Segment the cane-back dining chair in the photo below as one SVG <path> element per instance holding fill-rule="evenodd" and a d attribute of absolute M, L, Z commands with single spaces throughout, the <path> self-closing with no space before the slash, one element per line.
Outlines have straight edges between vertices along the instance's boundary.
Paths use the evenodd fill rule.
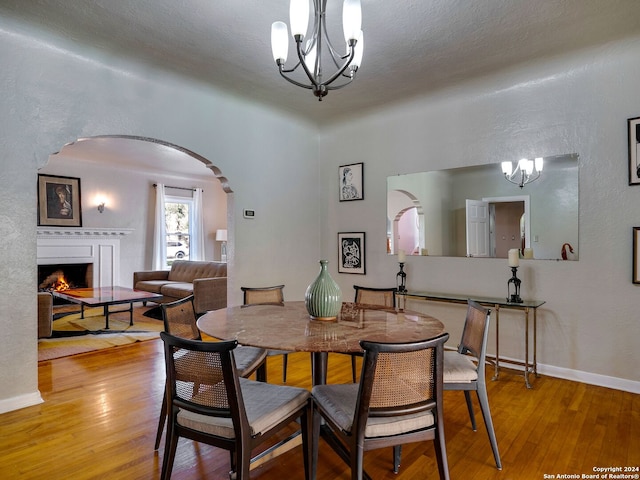
<path fill-rule="evenodd" d="M 230 478 L 238 480 L 249 479 L 249 474 L 252 450 L 284 428 L 299 421 L 302 434 L 305 479 L 310 480 L 310 466 L 309 455 L 311 451 L 309 435 L 311 428 L 310 394 L 307 389 L 269 384 L 239 377 L 233 356 L 238 341 L 210 342 L 184 339 L 162 332 L 161 337 L 164 343 L 165 359 L 167 376 L 168 424 L 161 479 L 170 479 L 179 438 L 186 438 L 230 451 L 231 467 Z"/>
<path fill-rule="evenodd" d="M 477 431 L 476 422 L 470 392 L 476 391 L 482 414 L 497 468 L 501 470 L 502 466 L 488 401 L 485 376 L 486 348 L 488 336 L 490 317 L 490 310 L 471 300 L 468 300 L 467 312 L 461 340 L 457 351 L 448 350 L 444 352 L 444 371 L 443 376 L 444 390 L 463 390 L 473 430 Z M 394 451 L 394 471 L 398 472 L 401 452 L 398 446 Z"/>
<path fill-rule="evenodd" d="M 485 377 L 486 349 L 488 337 L 490 318 L 490 310 L 471 300 L 468 300 L 468 307 L 461 340 L 457 351 L 446 351 L 444 357 L 444 390 L 460 390 L 464 391 L 466 401 L 473 430 L 477 431 L 475 417 L 470 392 L 475 390 L 477 396 L 497 468 L 502 469 L 500 457 L 489 405 Z"/>
<path fill-rule="evenodd" d="M 262 305 L 284 305 L 284 297 L 283 293 L 284 285 L 276 285 L 278 286 L 260 287 L 241 287 L 243 294 L 243 306 Z M 286 383 L 287 376 L 288 354 L 292 352 L 284 350 L 267 350 L 267 356 L 282 356 L 283 368 L 283 383 Z"/>
<path fill-rule="evenodd" d="M 193 340 L 202 340 L 201 333 L 196 324 L 197 317 L 194 310 L 193 295 L 179 300 L 161 305 L 165 332 L 178 337 Z M 242 377 L 247 377 L 255 373 L 258 381 L 266 381 L 266 363 L 267 351 L 257 347 L 239 346 L 234 353 L 238 374 Z M 165 392 L 161 409 L 154 449 L 158 450 L 167 414 L 167 401 Z"/>
<path fill-rule="evenodd" d="M 335 384 L 314 386 L 312 392 L 314 417 L 313 426 L 313 439 L 318 438 L 321 418 L 326 421 L 322 429 L 325 440 L 351 468 L 351 480 L 364 478 L 363 459 L 365 451 L 433 439 L 440 480 L 449 479 L 449 474 L 444 434 L 442 405 L 443 345 L 449 337 L 446 333 L 428 340 L 399 344 L 378 343 L 365 341 L 360 342 L 364 352 L 362 373 L 359 384 Z M 317 466 L 318 442 L 313 441 L 312 472 Z"/>
<path fill-rule="evenodd" d="M 354 302 L 358 304 L 363 304 L 391 308 L 395 308 L 397 288 L 377 288 L 354 285 L 355 293 L 355 297 Z M 351 353 L 352 373 L 352 377 L 354 384 L 357 380 L 357 357 L 361 357 L 362 353 Z"/>

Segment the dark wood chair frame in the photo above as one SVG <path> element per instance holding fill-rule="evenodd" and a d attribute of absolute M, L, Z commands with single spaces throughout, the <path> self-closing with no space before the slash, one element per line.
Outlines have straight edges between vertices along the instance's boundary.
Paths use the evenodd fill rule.
<path fill-rule="evenodd" d="M 283 293 L 284 285 L 276 285 L 278 286 L 258 287 L 241 287 L 243 294 L 243 306 L 247 307 L 255 305 L 284 305 L 284 297 Z M 268 350 L 268 356 L 277 356 L 282 355 L 283 365 L 283 383 L 286 383 L 288 362 L 288 354 L 289 352 L 281 350 Z M 262 302 L 256 302 L 251 300 L 252 292 L 261 296 L 264 294 L 273 294 L 278 298 L 276 301 Z"/>
<path fill-rule="evenodd" d="M 400 344 L 385 344 L 363 341 L 359 343 L 365 352 L 355 412 L 351 430 L 346 432 L 333 422 L 330 417 L 317 402 L 313 401 L 314 416 L 313 421 L 313 438 L 312 471 L 315 478 L 318 454 L 318 438 L 322 429 L 323 437 L 342 459 L 351 466 L 351 480 L 371 479 L 363 468 L 363 457 L 365 451 L 427 440 L 433 440 L 440 479 L 449 480 L 449 474 L 444 433 L 443 406 L 443 349 L 449 335 L 445 333 L 437 337 L 425 341 Z M 398 406 L 386 409 L 369 407 L 374 387 L 375 371 L 379 353 L 401 353 L 424 349 L 433 349 L 435 362 L 434 369 L 434 397 L 425 402 L 402 407 Z M 374 416 L 399 416 L 413 414 L 432 410 L 435 422 L 430 427 L 393 436 L 366 438 L 365 433 L 368 418 Z M 321 428 L 321 419 L 326 422 Z"/>
<path fill-rule="evenodd" d="M 238 345 L 237 341 L 210 342 L 182 339 L 163 332 L 160 335 L 164 343 L 166 369 L 167 373 L 167 395 L 169 406 L 167 432 L 162 471 L 162 480 L 170 478 L 177 448 L 178 438 L 182 437 L 228 450 L 231 458 L 231 466 L 230 479 L 248 479 L 252 450 L 293 422 L 299 421 L 302 435 L 305 479 L 309 480 L 311 473 L 310 466 L 311 440 L 310 435 L 312 424 L 310 402 L 287 417 L 282 419 L 268 431 L 252 437 L 244 406 L 241 389 L 232 352 Z M 213 408 L 184 400 L 178 396 L 176 388 L 176 368 L 173 355 L 173 348 L 196 352 L 214 353 L 219 355 L 223 379 L 227 395 L 228 409 Z M 180 425 L 176 419 L 180 408 L 202 415 L 231 418 L 236 438 L 228 438 L 198 431 Z"/>
<path fill-rule="evenodd" d="M 395 309 L 397 288 L 383 288 L 365 287 L 356 285 L 352 285 L 355 291 L 354 303 L 362 303 L 360 300 L 362 292 L 366 292 L 391 293 L 392 303 L 390 304 L 374 304 L 383 307 L 391 308 Z M 357 381 L 357 364 L 356 357 L 362 357 L 362 353 L 351 353 L 352 375 L 352 379 L 354 383 Z"/>
<path fill-rule="evenodd" d="M 191 340 L 202 340 L 201 333 L 196 324 L 196 318 L 194 302 L 194 297 L 192 295 L 173 302 L 161 304 L 162 314 L 164 325 L 164 331 L 172 335 Z M 167 416 L 168 409 L 166 393 L 163 398 L 154 447 L 156 451 L 159 447 Z M 266 361 L 263 361 L 256 369 L 242 373 L 246 378 L 255 372 L 257 381 L 266 381 Z M 178 330 L 177 326 L 170 319 L 171 315 L 175 310 L 189 317 L 188 322 L 181 325 L 183 329 Z"/>
<path fill-rule="evenodd" d="M 497 469 L 502 471 L 502 466 L 490 410 L 486 386 L 485 368 L 486 362 L 486 349 L 489 332 L 491 310 L 474 301 L 469 299 L 466 317 L 461 340 L 457 350 L 458 354 L 468 354 L 477 361 L 477 381 L 458 383 L 446 380 L 446 372 L 443 380 L 444 390 L 459 391 L 464 391 L 467 406 L 473 431 L 477 431 L 475 416 L 470 391 L 476 391 L 477 396 L 492 450 Z M 394 447 L 394 472 L 398 473 L 401 457 L 401 447 Z"/>

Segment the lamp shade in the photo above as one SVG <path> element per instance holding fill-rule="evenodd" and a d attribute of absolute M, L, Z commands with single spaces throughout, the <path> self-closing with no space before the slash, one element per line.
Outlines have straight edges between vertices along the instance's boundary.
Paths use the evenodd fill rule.
<path fill-rule="evenodd" d="M 361 4 L 360 0 L 345 0 L 343 6 L 343 24 L 344 38 L 347 43 L 351 40 L 357 40 L 360 35 L 362 20 Z"/>
<path fill-rule="evenodd" d="M 220 229 L 216 231 L 216 241 L 226 242 L 227 240 L 227 230 L 225 229 Z"/>
<path fill-rule="evenodd" d="M 272 49 L 272 53 L 275 61 L 282 60 L 283 63 L 286 62 L 288 54 L 288 33 L 286 24 L 280 20 L 272 24 L 271 37 Z"/>
<path fill-rule="evenodd" d="M 309 21 L 309 0 L 291 0 L 290 5 L 290 18 L 291 32 L 292 36 L 299 35 L 306 36 L 307 28 Z"/>
<path fill-rule="evenodd" d="M 543 169 L 543 158 L 539 157 L 537 158 L 535 158 L 535 167 L 536 171 L 541 172 Z"/>

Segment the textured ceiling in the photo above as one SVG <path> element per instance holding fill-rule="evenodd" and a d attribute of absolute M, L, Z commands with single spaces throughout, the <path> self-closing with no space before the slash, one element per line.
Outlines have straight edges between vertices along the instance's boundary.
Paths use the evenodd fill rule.
<path fill-rule="evenodd" d="M 237 93 L 253 101 L 265 102 L 304 116 L 320 124 L 424 93 L 528 61 L 615 40 L 625 36 L 640 34 L 640 2 L 636 0 L 362 0 L 365 49 L 362 66 L 354 83 L 341 90 L 331 92 L 321 103 L 310 92 L 285 82 L 278 74 L 270 50 L 270 25 L 277 20 L 288 21 L 289 0 L 0 0 L 0 15 L 9 15 L 41 26 L 90 48 L 96 48 L 103 59 L 113 55 L 150 63 Z M 335 27 L 334 43 L 342 45 L 341 22 L 342 0 L 328 0 L 328 23 Z"/>
<path fill-rule="evenodd" d="M 110 58 L 127 58 L 191 77 L 254 101 L 278 107 L 321 125 L 388 104 L 404 100 L 523 63 L 617 40 L 630 35 L 640 35 L 640 0 L 362 0 L 365 47 L 363 63 L 354 82 L 343 89 L 331 92 L 321 103 L 307 90 L 291 85 L 280 77 L 271 55 L 270 30 L 273 21 L 282 20 L 288 23 L 289 0 L 0 0 L 0 15 L 42 27 L 53 41 L 59 36 L 80 45 L 81 53 L 108 62 Z M 176 162 L 176 155 L 185 155 L 162 145 L 130 140 L 92 139 L 64 147 L 63 153 L 72 156 L 138 164 L 138 168 L 148 168 L 146 159 L 152 155 L 156 169 L 163 163 L 167 172 L 179 165 L 181 173 L 209 174 L 200 162 Z M 342 45 L 341 18 L 342 0 L 328 0 L 327 19 L 335 46 Z M 193 171 L 185 172 L 186 165 L 193 166 Z"/>

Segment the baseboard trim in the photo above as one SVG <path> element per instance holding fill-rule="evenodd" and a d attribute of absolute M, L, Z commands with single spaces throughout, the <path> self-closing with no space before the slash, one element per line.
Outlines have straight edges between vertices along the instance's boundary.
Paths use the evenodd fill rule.
<path fill-rule="evenodd" d="M 640 393 L 640 381 L 636 381 L 598 374 L 552 366 L 548 365 L 538 364 L 538 373 L 544 375 L 570 380 L 593 385 L 625 391 L 636 394 Z"/>
<path fill-rule="evenodd" d="M 39 404 L 44 402 L 39 391 L 35 392 L 5 399 L 0 400 L 0 414 L 27 407 Z"/>

